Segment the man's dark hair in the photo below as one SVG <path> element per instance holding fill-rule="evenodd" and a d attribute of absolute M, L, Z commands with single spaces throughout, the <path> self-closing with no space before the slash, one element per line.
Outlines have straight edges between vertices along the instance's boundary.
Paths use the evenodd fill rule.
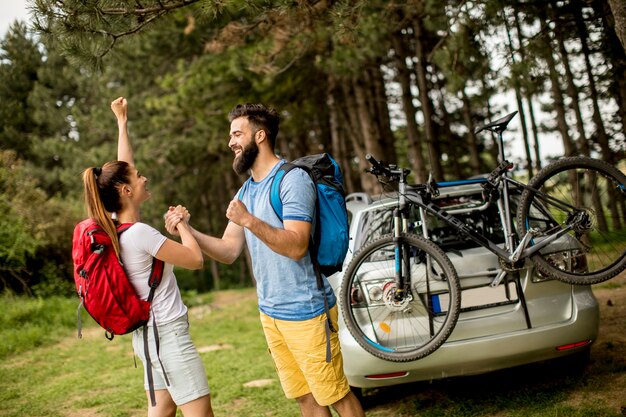
<path fill-rule="evenodd" d="M 246 117 L 250 123 L 257 129 L 263 129 L 267 136 L 271 146 L 274 150 L 275 141 L 279 130 L 279 114 L 275 109 L 266 107 L 261 104 L 255 104 L 247 103 L 245 104 L 239 104 L 232 109 L 229 114 L 228 117 L 229 122 L 241 117 Z"/>

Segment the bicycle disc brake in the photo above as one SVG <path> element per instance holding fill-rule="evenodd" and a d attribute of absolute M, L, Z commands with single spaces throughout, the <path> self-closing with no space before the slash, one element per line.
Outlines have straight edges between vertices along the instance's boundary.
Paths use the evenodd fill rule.
<path fill-rule="evenodd" d="M 406 311 L 410 302 L 412 301 L 412 296 L 410 291 L 405 291 L 403 295 L 399 300 L 396 296 L 397 291 L 397 287 L 395 282 L 387 282 L 383 288 L 383 296 L 382 298 L 386 306 L 390 309 L 394 311 Z"/>

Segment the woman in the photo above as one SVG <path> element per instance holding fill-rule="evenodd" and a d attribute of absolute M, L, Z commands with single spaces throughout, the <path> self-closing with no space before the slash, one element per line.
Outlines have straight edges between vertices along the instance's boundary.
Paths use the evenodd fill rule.
<path fill-rule="evenodd" d="M 88 212 L 111 237 L 115 249 L 131 282 L 141 299 L 147 299 L 149 292 L 148 280 L 154 256 L 166 263 L 161 283 L 155 292 L 147 334 L 147 342 L 151 367 L 146 366 L 143 329 L 133 331 L 133 350 L 143 361 L 145 386 L 148 398 L 148 417 L 174 417 L 179 406 L 185 417 L 213 417 L 207 378 L 202 361 L 190 337 L 188 329 L 187 308 L 183 303 L 173 270 L 174 265 L 189 269 L 200 269 L 203 265 L 203 255 L 189 228 L 184 216 L 188 219 L 188 212 L 180 206 L 175 209 L 179 221 L 176 226 L 182 244 L 167 238 L 151 226 L 140 222 L 140 207 L 151 196 L 147 188 L 147 178 L 139 173 L 134 164 L 132 147 L 129 140 L 127 126 L 127 100 L 121 97 L 110 103 L 117 120 L 119 132 L 118 143 L 118 160 L 108 162 L 100 168 L 88 168 L 83 174 L 85 201 Z M 118 223 L 133 223 L 118 239 L 116 227 Z M 151 401 L 149 389 L 149 367 L 152 371 L 155 404 Z M 158 352 L 154 329 L 155 322 L 158 336 Z"/>

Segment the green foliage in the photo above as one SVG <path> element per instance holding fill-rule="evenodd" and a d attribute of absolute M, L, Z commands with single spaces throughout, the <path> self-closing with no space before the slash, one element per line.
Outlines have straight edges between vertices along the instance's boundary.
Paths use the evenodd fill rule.
<path fill-rule="evenodd" d="M 167 1 L 147 0 L 138 4 L 113 0 L 69 1 L 36 0 L 38 33 L 29 32 L 25 25 L 15 24 L 0 44 L 0 148 L 12 151 L 20 167 L 12 176 L 13 186 L 0 185 L 0 208 L 4 209 L 0 239 L 1 274 L 6 286 L 39 294 L 71 291 L 70 241 L 73 224 L 83 217 L 81 171 L 115 158 L 117 127 L 108 104 L 119 95 L 129 98 L 129 128 L 138 167 L 148 176 L 153 197 L 143 208 L 142 220 L 164 231 L 162 215 L 169 205 L 183 204 L 190 209 L 194 227 L 219 237 L 228 223 L 223 212 L 243 180 L 232 172 L 232 154 L 228 148 L 228 111 L 240 102 L 262 102 L 280 110 L 282 118 L 277 152 L 288 159 L 326 150 L 341 158 L 351 174 L 350 191 L 377 191 L 362 176 L 361 156 L 372 148 L 393 149 L 399 163 L 414 164 L 407 138 L 421 137 L 423 157 L 434 144 L 447 158 L 442 164 L 447 175 L 461 176 L 468 172 L 468 152 L 459 152 L 459 143 L 466 143 L 467 127 L 460 110 L 467 104 L 470 118 L 478 124 L 514 105 L 491 98 L 519 86 L 538 109 L 552 112 L 556 105 L 546 94 L 546 33 L 538 30 L 538 17 L 544 15 L 547 7 L 511 0 L 481 2 L 423 0 L 398 2 L 374 1 L 295 2 L 284 0 Z M 576 46 L 579 34 L 572 23 L 573 10 L 583 11 L 596 63 L 600 102 L 609 106 L 626 102 L 626 92 L 614 82 L 624 60 L 609 45 L 600 5 L 569 1 L 557 4 L 562 15 L 552 23 L 563 25 L 568 45 Z M 417 113 L 407 115 L 398 89 L 398 64 L 393 60 L 397 39 L 405 50 L 411 100 Z M 605 114 L 615 155 L 624 155 L 624 125 L 620 111 Z M 182 287 L 204 291 L 218 282 L 209 269 L 197 273 L 180 272 Z M 221 288 L 242 286 L 240 265 L 219 266 Z M 423 63 L 426 68 L 426 95 L 433 103 L 422 103 L 417 86 L 417 67 Z M 490 139 L 484 134 L 476 147 L 482 161 L 494 161 Z M 553 117 L 538 125 L 540 133 L 557 134 Z M 413 117 L 419 125 L 411 137 L 402 121 Z M 355 84 L 371 95 L 355 102 Z M 422 118 L 425 105 L 433 105 L 434 113 L 429 121 Z M 374 93 L 375 76 L 384 77 L 385 85 Z M 429 127 L 435 133 L 431 143 L 423 138 Z M 587 78 L 578 73 L 578 85 L 588 85 Z M 572 47 L 572 56 L 582 61 L 582 54 Z M 365 143 L 366 132 L 372 133 L 371 143 Z"/>
<path fill-rule="evenodd" d="M 61 252 L 64 245 L 71 245 L 67 236 L 68 222 L 67 203 L 46 196 L 42 189 L 38 187 L 37 180 L 31 176 L 21 160 L 17 160 L 13 151 L 0 152 L 0 209 L 4 213 L 0 220 L 0 269 L 1 289 L 6 288 L 21 292 L 30 292 L 29 287 L 38 282 L 50 279 L 60 279 L 67 276 L 68 271 L 62 272 L 66 262 L 58 262 L 65 258 Z M 39 269 L 44 273 L 37 275 Z"/>
<path fill-rule="evenodd" d="M 14 23 L 11 27 L 5 38 L 0 41 L 0 100 L 1 104 L 0 109 L 0 143 L 1 149 L 13 149 L 19 157 L 30 155 L 30 147 L 31 139 L 30 135 L 33 131 L 32 108 L 28 102 L 28 96 L 38 78 L 38 70 L 41 65 L 42 56 L 35 43 L 29 36 L 25 25 L 20 23 Z"/>

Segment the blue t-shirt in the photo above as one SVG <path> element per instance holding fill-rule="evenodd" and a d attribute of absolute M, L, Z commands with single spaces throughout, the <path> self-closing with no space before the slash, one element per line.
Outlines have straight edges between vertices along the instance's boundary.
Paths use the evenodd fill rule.
<path fill-rule="evenodd" d="M 314 268 L 308 253 L 300 260 L 296 261 L 272 251 L 268 246 L 247 229 L 244 229 L 248 249 L 251 256 L 253 271 L 257 284 L 258 303 L 260 311 L 269 316 L 277 319 L 296 321 L 306 320 L 318 316 L 324 312 L 323 292 L 318 288 Z M 293 169 L 284 176 L 280 189 L 280 195 L 283 206 L 283 219 L 288 220 L 296 220 L 314 223 L 316 191 L 315 186 L 307 173 L 300 169 Z M 255 182 L 250 178 L 242 187 L 237 194 L 251 214 L 274 227 L 284 229 L 283 224 L 274 211 L 270 202 L 270 188 L 274 177 L 278 169 L 285 161 L 281 160 L 261 182 Z M 336 299 L 332 288 L 323 276 L 329 307 L 335 306 Z"/>

